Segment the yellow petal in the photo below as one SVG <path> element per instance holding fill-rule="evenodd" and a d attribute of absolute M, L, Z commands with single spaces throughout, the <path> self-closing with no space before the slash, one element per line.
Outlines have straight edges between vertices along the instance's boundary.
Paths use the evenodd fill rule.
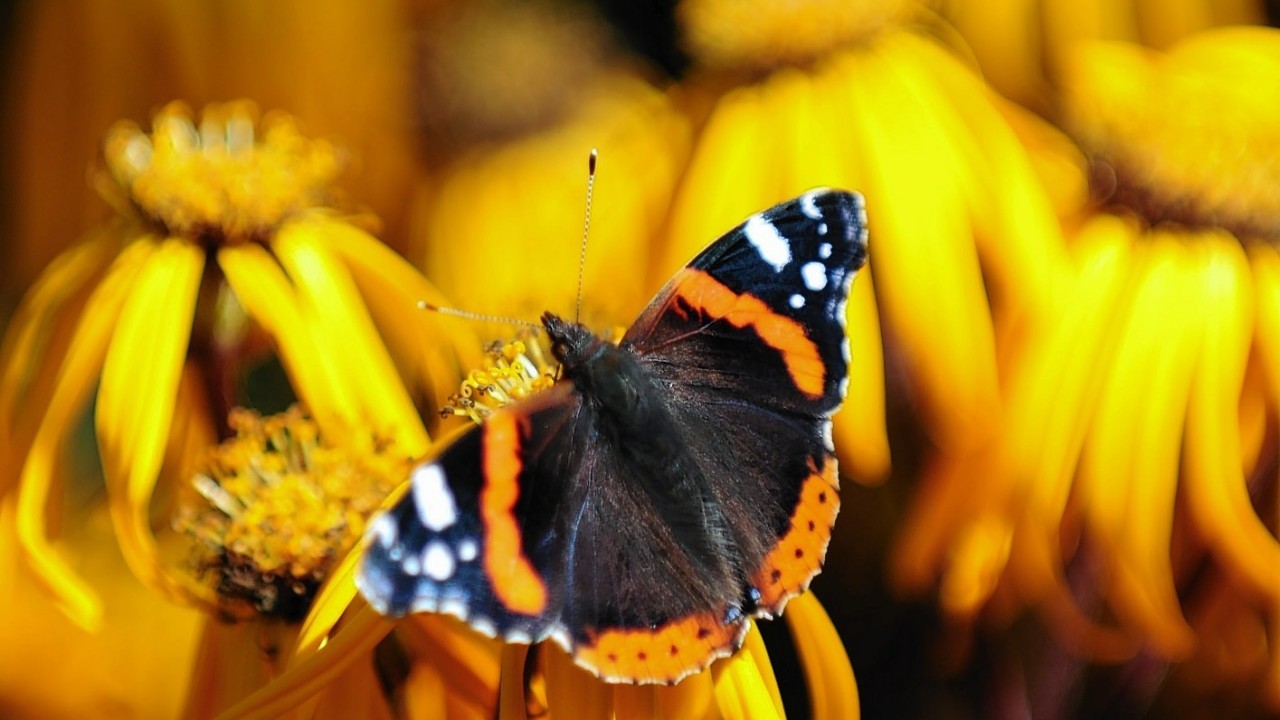
<path fill-rule="evenodd" d="M 223 720 L 242 718 L 264 719 L 277 718 L 283 713 L 309 700 L 343 673 L 353 663 L 360 661 L 368 662 L 372 649 L 393 629 L 393 624 L 362 603 L 357 603 L 341 628 L 320 651 L 284 671 L 269 684 L 238 703 L 219 716 Z"/>
<path fill-rule="evenodd" d="M 19 477 L 16 518 L 19 541 L 38 578 L 46 585 L 73 621 L 88 629 L 95 629 L 100 621 L 101 607 L 95 595 L 49 546 L 45 525 L 46 505 L 62 436 L 73 423 L 74 414 L 83 407 L 100 369 L 121 308 L 131 292 L 133 280 L 154 249 L 153 242 L 137 241 L 126 247 L 108 272 L 107 276 L 93 293 L 77 325 L 58 373 L 57 381 Z"/>
<path fill-rule="evenodd" d="M 1183 660 L 1191 650 L 1195 638 L 1181 615 L 1169 557 L 1184 417 L 1200 334 L 1199 304 L 1189 268 L 1196 256 L 1181 244 L 1181 239 L 1156 236 L 1148 238 L 1141 285 L 1132 299 L 1121 345 L 1111 367 L 1085 451 L 1080 477 L 1080 503 L 1086 522 L 1102 542 L 1115 565 L 1112 604 L 1125 623 L 1145 630 L 1149 643 L 1164 657 Z M 1168 309 L 1184 301 L 1189 309 L 1170 316 Z"/>
<path fill-rule="evenodd" d="M 171 588 L 161 577 L 150 517 L 150 501 L 166 451 L 204 262 L 203 249 L 184 240 L 170 239 L 162 242 L 140 271 L 129 296 L 120 311 L 117 327 L 104 361 L 95 421 L 112 517 L 124 557 L 135 575 L 145 584 L 167 593 Z"/>
<path fill-rule="evenodd" d="M 416 657 L 432 664 L 445 681 L 451 696 L 483 711 L 486 717 L 491 717 L 497 704 L 502 644 L 498 641 L 483 637 L 455 619 L 443 615 L 422 614 L 411 616 L 397 627 L 397 634 Z"/>
<path fill-rule="evenodd" d="M 541 647 L 546 684 L 547 704 L 556 717 L 592 719 L 597 718 L 607 719 L 613 716 L 614 696 L 610 686 L 602 682 L 573 662 L 572 658 L 554 643 L 544 643 Z"/>
<path fill-rule="evenodd" d="M 344 382 L 333 359 L 322 352 L 322 346 L 316 339 L 317 329 L 305 323 L 293 286 L 270 254 L 258 244 L 221 247 L 218 252 L 218 262 L 237 298 L 247 313 L 275 338 L 282 362 L 289 374 L 294 390 L 310 411 L 323 424 L 351 427 L 358 423 L 360 419 L 357 401 L 354 396 L 357 390 L 350 381 Z"/>
<path fill-rule="evenodd" d="M 739 652 L 711 666 L 715 690 L 715 697 L 720 713 L 724 720 L 782 718 L 759 670 L 749 654 Z"/>
<path fill-rule="evenodd" d="M 809 686 L 814 720 L 857 720 L 860 716 L 860 704 L 853 670 L 840 638 L 828 615 L 812 593 L 805 593 L 791 600 L 785 613 Z"/>
<path fill-rule="evenodd" d="M 772 154 L 773 146 L 768 140 L 769 109 L 763 106 L 760 89 L 750 86 L 733 90 L 718 100 L 699 137 L 679 192 L 673 201 L 667 241 L 657 262 L 653 263 L 655 285 L 664 281 L 711 242 L 751 214 L 759 211 L 780 200 L 767 181 L 782 163 L 782 159 Z M 762 182 L 729 183 L 725 178 L 763 178 Z"/>
<path fill-rule="evenodd" d="M 959 162 L 950 136 L 963 129 L 934 120 L 935 109 L 919 102 L 918 78 L 905 77 L 894 67 L 897 61 L 910 62 L 901 52 L 849 65 L 849 76 L 857 68 L 857 93 L 849 93 L 845 103 L 848 131 L 859 135 L 867 174 L 866 192 L 873 247 L 869 259 L 877 280 L 877 298 L 887 332 L 899 338 L 913 377 L 919 385 L 934 440 L 944 448 L 959 450 L 983 436 L 999 412 L 993 329 L 962 187 L 970 170 Z M 933 297 L 946 297 L 947 303 L 926 302 Z M 910 196 L 910 204 L 893 200 Z"/>
<path fill-rule="evenodd" d="M 746 634 L 741 652 L 746 653 L 755 664 L 777 712 L 780 716 L 785 714 L 781 695 L 764 640 L 756 626 L 756 621 L 752 620 L 753 629 Z"/>
<path fill-rule="evenodd" d="M 8 493 L 37 426 L 25 416 L 34 407 L 43 407 L 48 402 L 60 363 L 51 361 L 65 354 L 69 327 L 80 314 L 75 300 L 85 298 L 91 289 L 90 281 L 110 264 L 120 242 L 118 235 L 102 234 L 60 255 L 41 275 L 24 297 L 8 323 L 0 351 L 0 497 Z"/>
<path fill-rule="evenodd" d="M 340 378 L 349 383 L 358 382 L 359 390 L 356 396 L 363 410 L 360 419 L 394 436 L 400 449 L 412 456 L 421 455 L 428 448 L 429 438 L 349 272 L 337 260 L 320 239 L 334 227 L 337 221 L 322 214 L 313 214 L 285 225 L 273 239 L 272 248 L 296 284 L 302 320 L 314 329 L 313 340 L 317 341 L 319 351 L 334 358 Z"/>
<path fill-rule="evenodd" d="M 1252 284 L 1249 266 L 1238 243 L 1228 237 L 1212 244 L 1202 270 L 1205 307 L 1213 308 L 1214 322 L 1207 324 L 1189 408 L 1185 442 L 1185 462 L 1189 516 L 1225 567 L 1274 600 L 1280 597 L 1280 545 L 1252 508 L 1244 475 L 1238 424 L 1238 401 L 1254 329 L 1251 304 Z"/>
<path fill-rule="evenodd" d="M 502 655 L 498 716 L 499 720 L 528 720 L 525 691 L 525 668 L 529 645 L 509 644 L 504 647 Z"/>
<path fill-rule="evenodd" d="M 417 310 L 417 302 L 424 301 L 442 307 L 450 304 L 439 291 L 406 261 L 384 244 L 353 227 L 336 223 L 320 237 L 328 247 L 350 270 L 369 306 L 380 332 L 398 356 L 411 358 L 407 374 L 431 393 L 429 407 L 438 408 L 457 390 L 458 383 L 467 371 L 480 366 L 482 344 L 474 335 L 469 323 Z"/>
<path fill-rule="evenodd" d="M 318 591 L 299 632 L 296 645 L 288 661 L 290 665 L 295 665 L 309 657 L 321 648 L 337 623 L 353 602 L 357 594 L 354 575 L 363 554 L 362 548 L 358 545 L 333 568 Z"/>

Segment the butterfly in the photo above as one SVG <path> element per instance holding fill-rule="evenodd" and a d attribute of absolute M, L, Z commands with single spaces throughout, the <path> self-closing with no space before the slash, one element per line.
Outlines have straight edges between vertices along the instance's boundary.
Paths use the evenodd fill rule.
<path fill-rule="evenodd" d="M 402 496 L 369 523 L 356 584 L 372 607 L 388 616 L 430 611 L 456 616 L 487 636 L 521 644 L 550 639 L 571 653 L 576 663 L 608 682 L 673 683 L 740 648 L 752 616 L 773 617 L 820 572 L 839 506 L 837 466 L 830 425 L 847 392 L 850 355 L 844 320 L 851 281 L 868 256 L 863 198 L 855 193 L 826 189 L 813 191 L 752 216 L 711 244 L 661 289 L 616 345 L 550 312 L 541 321 L 562 373 L 551 389 L 493 413 L 416 467 Z"/>

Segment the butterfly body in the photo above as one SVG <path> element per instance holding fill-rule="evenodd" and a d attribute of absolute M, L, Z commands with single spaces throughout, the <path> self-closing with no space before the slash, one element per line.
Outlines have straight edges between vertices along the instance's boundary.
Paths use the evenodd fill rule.
<path fill-rule="evenodd" d="M 436 610 L 460 617 L 482 632 L 518 643 L 552 639 L 572 653 L 576 661 L 608 681 L 672 683 L 739 647 L 751 615 L 774 616 L 820 569 L 838 507 L 836 463 L 830 439 L 830 416 L 838 409 L 847 387 L 848 355 L 843 312 L 853 274 L 865 261 L 865 223 L 860 196 L 836 191 L 815 191 L 751 218 L 707 248 L 663 288 L 616 346 L 549 312 L 542 321 L 563 376 L 550 391 L 499 411 L 416 469 L 406 495 L 371 523 L 358 583 L 373 607 L 389 615 Z"/>

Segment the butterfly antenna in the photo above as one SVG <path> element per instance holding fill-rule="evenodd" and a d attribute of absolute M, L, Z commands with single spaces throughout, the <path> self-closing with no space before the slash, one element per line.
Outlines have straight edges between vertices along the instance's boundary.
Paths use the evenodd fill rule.
<path fill-rule="evenodd" d="M 589 155 L 584 224 L 580 253 L 578 273 L 577 292 L 574 322 L 579 323 L 582 305 L 583 284 L 586 254 L 591 213 L 593 190 L 598 153 L 594 147 Z"/>
<path fill-rule="evenodd" d="M 536 330 L 542 328 L 540 324 L 514 318 L 476 313 L 455 308 L 438 306 L 420 299 L 417 303 L 418 309 L 438 313 L 444 315 L 476 321 L 512 325 L 531 328 Z"/>

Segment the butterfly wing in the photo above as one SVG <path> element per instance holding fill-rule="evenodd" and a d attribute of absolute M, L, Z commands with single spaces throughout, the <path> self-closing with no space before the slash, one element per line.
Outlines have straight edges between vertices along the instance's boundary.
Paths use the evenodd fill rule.
<path fill-rule="evenodd" d="M 671 389 L 670 409 L 678 430 L 709 481 L 735 535 L 736 545 L 747 568 L 745 593 L 761 614 L 776 614 L 820 569 L 838 507 L 838 479 L 830 434 L 830 415 L 839 408 L 848 387 L 849 348 L 845 328 L 845 310 L 851 281 L 866 259 L 866 217 L 861 197 L 851 192 L 817 190 L 753 216 L 718 240 L 673 277 L 626 334 L 621 345 L 634 351 L 652 374 Z"/>
<path fill-rule="evenodd" d="M 356 580 L 363 595 L 381 614 L 398 616 L 411 612 L 440 612 L 458 617 L 486 635 L 516 642 L 539 641 L 557 630 L 565 596 L 557 582 L 559 549 L 552 542 L 561 509 L 556 500 L 565 496 L 573 455 L 562 451 L 573 436 L 574 420 L 581 402 L 568 383 L 562 383 L 523 403 L 494 413 L 484 424 L 469 429 L 455 438 L 436 457 L 416 466 L 402 496 L 371 521 L 365 537 L 365 553 Z"/>
<path fill-rule="evenodd" d="M 610 682 L 674 682 L 738 648 L 746 631 L 746 618 L 709 579 L 717 576 L 719 558 L 691 554 L 668 525 L 670 509 L 655 506 L 638 468 L 595 435 L 598 424 L 570 381 L 562 381 L 546 393 L 492 414 L 484 424 L 464 432 L 434 459 L 417 466 L 403 496 L 371 521 L 356 584 L 372 606 L 382 614 L 397 616 L 412 612 L 440 612 L 458 617 L 482 633 L 511 642 L 534 642 L 550 638 L 572 653 L 577 663 Z"/>

